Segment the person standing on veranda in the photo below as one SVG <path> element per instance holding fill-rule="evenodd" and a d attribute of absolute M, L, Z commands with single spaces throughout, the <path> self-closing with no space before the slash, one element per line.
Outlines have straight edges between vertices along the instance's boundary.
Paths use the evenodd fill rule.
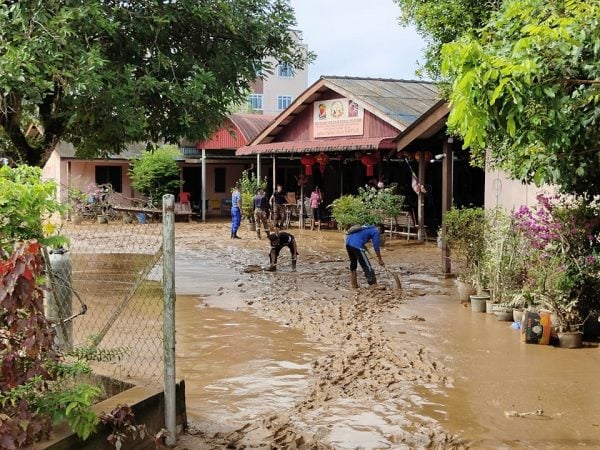
<path fill-rule="evenodd" d="M 311 224 L 311 230 L 313 230 L 315 225 L 318 225 L 319 230 L 320 228 L 321 219 L 320 216 L 320 206 L 322 202 L 322 195 L 319 187 L 317 185 L 310 196 L 309 205 L 312 211 L 313 220 Z"/>

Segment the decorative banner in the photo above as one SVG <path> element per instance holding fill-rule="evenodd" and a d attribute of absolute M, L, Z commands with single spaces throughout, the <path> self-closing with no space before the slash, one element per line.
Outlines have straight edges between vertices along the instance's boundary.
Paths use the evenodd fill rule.
<path fill-rule="evenodd" d="M 314 121 L 313 125 L 315 138 L 322 137 L 349 136 L 364 135 L 364 109 L 358 105 L 355 101 L 347 98 L 339 98 L 341 99 L 325 100 L 314 102 Z"/>

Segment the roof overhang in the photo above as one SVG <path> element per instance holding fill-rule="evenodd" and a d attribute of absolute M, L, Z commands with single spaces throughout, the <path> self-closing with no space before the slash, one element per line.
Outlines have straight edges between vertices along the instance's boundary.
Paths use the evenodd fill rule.
<path fill-rule="evenodd" d="M 280 154 L 303 153 L 313 153 L 333 151 L 337 152 L 354 151 L 392 150 L 396 148 L 394 141 L 394 137 L 377 137 L 375 138 L 348 138 L 325 140 L 292 141 L 282 142 L 274 142 L 263 144 L 257 144 L 240 147 L 236 152 L 236 156 L 240 156 L 260 154 Z"/>
<path fill-rule="evenodd" d="M 449 105 L 447 101 L 443 100 L 437 103 L 408 127 L 399 134 L 394 140 L 398 151 L 402 150 L 418 139 L 428 139 L 434 135 L 445 127 L 449 111 Z"/>

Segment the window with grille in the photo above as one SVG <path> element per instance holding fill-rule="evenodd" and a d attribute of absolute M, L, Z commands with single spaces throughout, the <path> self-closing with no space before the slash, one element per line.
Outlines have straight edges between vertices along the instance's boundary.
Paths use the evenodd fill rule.
<path fill-rule="evenodd" d="M 282 111 L 283 110 L 285 109 L 291 104 L 292 98 L 291 96 L 278 96 L 277 102 L 278 104 L 278 110 Z"/>
<path fill-rule="evenodd" d="M 261 94 L 250 94 L 248 98 L 248 104 L 250 109 L 253 110 L 263 110 L 263 95 Z"/>
<path fill-rule="evenodd" d="M 291 78 L 294 76 L 294 72 L 293 68 L 290 64 L 286 63 L 280 63 L 278 66 L 278 77 L 283 78 Z"/>

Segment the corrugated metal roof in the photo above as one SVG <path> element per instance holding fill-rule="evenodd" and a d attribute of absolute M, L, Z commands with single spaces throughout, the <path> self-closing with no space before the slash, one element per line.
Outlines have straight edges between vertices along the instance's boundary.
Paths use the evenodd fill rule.
<path fill-rule="evenodd" d="M 387 116 L 396 120 L 406 127 L 431 108 L 440 99 L 436 86 L 431 82 L 423 81 L 367 78 L 341 77 L 323 77 L 328 83 L 337 87 L 347 95 L 371 106 Z"/>
<path fill-rule="evenodd" d="M 256 136 L 272 122 L 275 116 L 258 114 L 239 114 L 235 113 L 229 117 L 233 124 L 238 127 L 246 139 L 247 142 L 251 142 Z"/>
<path fill-rule="evenodd" d="M 253 146 L 277 141 L 278 134 L 306 108 L 330 90 L 354 100 L 361 106 L 374 115 L 399 130 L 403 130 L 438 102 L 439 96 L 436 86 L 431 82 L 424 81 L 349 77 L 323 76 L 309 87 L 285 110 L 263 129 L 249 145 Z M 236 154 L 240 154 L 240 148 Z"/>
<path fill-rule="evenodd" d="M 236 151 L 236 156 L 243 156 L 257 154 L 286 153 L 315 153 L 323 151 L 345 151 L 372 150 L 383 149 L 388 150 L 395 149 L 394 137 L 377 137 L 373 138 L 347 138 L 320 140 L 275 142 L 263 144 L 258 144 L 242 147 Z"/>
<path fill-rule="evenodd" d="M 234 149 L 246 145 L 250 142 L 265 128 L 271 123 L 275 116 L 268 115 L 235 113 L 227 117 L 219 129 L 213 133 L 209 140 L 199 141 L 195 144 L 197 149 Z"/>
<path fill-rule="evenodd" d="M 133 144 L 129 144 L 125 150 L 118 154 L 114 155 L 110 155 L 106 158 L 88 158 L 91 159 L 102 159 L 125 160 L 130 160 L 135 158 L 141 154 L 146 148 L 146 143 L 135 143 Z M 72 143 L 62 141 L 56 146 L 55 150 L 61 158 L 73 158 L 82 159 L 75 156 L 76 151 Z"/>

